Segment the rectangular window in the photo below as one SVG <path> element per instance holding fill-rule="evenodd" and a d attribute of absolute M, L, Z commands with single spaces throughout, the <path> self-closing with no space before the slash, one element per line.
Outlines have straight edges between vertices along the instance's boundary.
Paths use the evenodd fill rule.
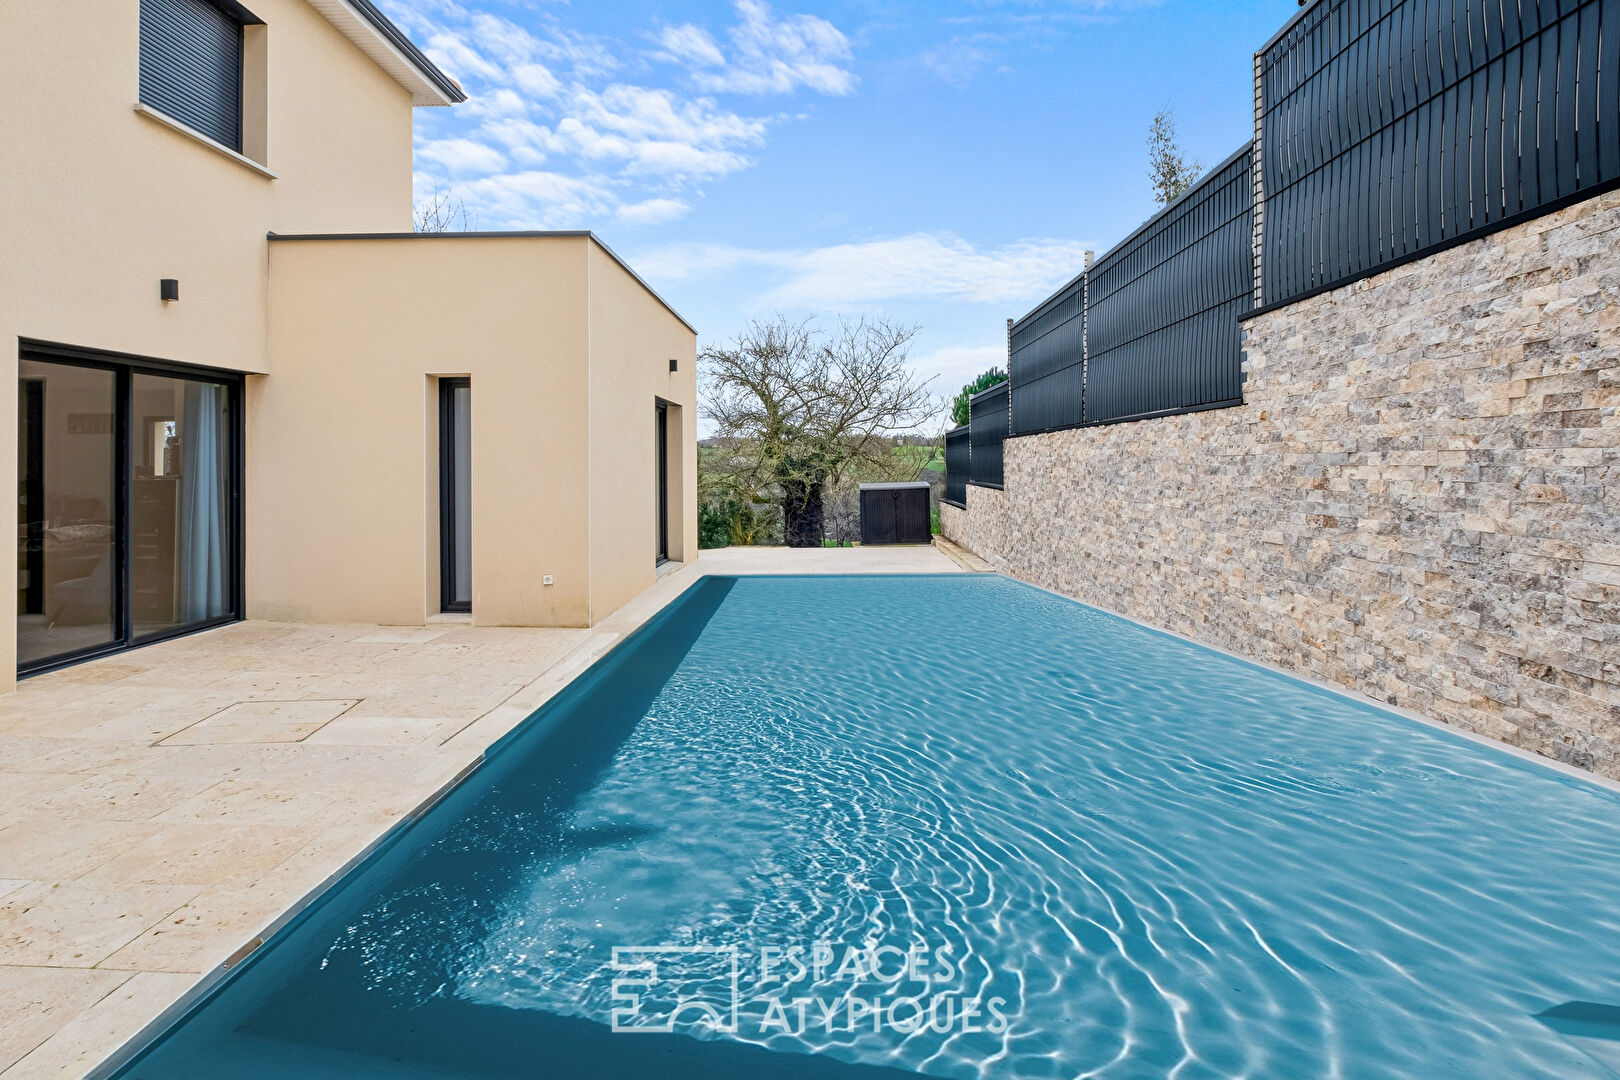
<path fill-rule="evenodd" d="M 236 152 L 242 151 L 243 24 L 251 19 L 236 6 L 201 0 L 140 0 L 140 101 Z"/>
<path fill-rule="evenodd" d="M 471 546 L 471 485 L 470 380 L 466 378 L 444 378 L 439 381 L 440 403 L 440 504 L 441 610 L 447 612 L 470 612 L 472 608 Z"/>
<path fill-rule="evenodd" d="M 656 564 L 662 564 L 669 559 L 669 506 L 668 475 L 669 467 L 668 444 L 668 406 L 662 401 L 656 403 L 655 443 L 656 511 Z"/>
<path fill-rule="evenodd" d="M 239 617 L 240 380 L 229 376 L 192 375 L 51 346 L 25 347 L 19 363 L 17 651 L 19 671 L 26 674 Z"/>

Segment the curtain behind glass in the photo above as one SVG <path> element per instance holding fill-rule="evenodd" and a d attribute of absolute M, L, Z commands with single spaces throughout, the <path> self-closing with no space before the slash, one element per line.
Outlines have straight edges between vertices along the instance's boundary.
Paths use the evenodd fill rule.
<path fill-rule="evenodd" d="M 181 425 L 182 467 L 180 482 L 179 547 L 180 623 L 190 623 L 223 616 L 229 612 L 229 462 L 227 402 L 227 388 L 216 384 L 186 381 Z"/>

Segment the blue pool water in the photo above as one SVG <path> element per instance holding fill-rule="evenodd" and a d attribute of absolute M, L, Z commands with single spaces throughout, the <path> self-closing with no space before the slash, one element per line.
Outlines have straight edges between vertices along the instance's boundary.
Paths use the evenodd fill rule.
<path fill-rule="evenodd" d="M 1620 796 L 1537 764 L 995 576 L 709 579 L 500 744 L 483 767 L 257 952 L 121 1074 L 140 1078 L 441 1077 L 995 1077 L 1615 1078 L 1620 1061 Z"/>

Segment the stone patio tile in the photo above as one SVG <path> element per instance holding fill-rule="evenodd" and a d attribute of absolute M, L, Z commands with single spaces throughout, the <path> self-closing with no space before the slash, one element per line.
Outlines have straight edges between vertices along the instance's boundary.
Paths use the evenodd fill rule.
<path fill-rule="evenodd" d="M 276 671 L 250 670 L 233 673 L 210 684 L 212 689 L 230 693 L 239 701 L 254 700 L 290 700 L 300 698 L 307 686 L 322 676 L 305 671 Z"/>
<path fill-rule="evenodd" d="M 208 778 L 181 779 L 161 779 L 130 775 L 99 774 L 78 779 L 76 783 L 35 801 L 26 807 L 24 815 L 48 814 L 59 819 L 141 821 L 151 818 L 211 786 Z"/>
<path fill-rule="evenodd" d="M 285 910 L 328 882 L 330 878 L 387 832 L 393 823 L 349 826 L 326 828 L 312 841 L 271 871 L 258 878 L 245 888 L 272 893 L 282 900 L 281 910 Z"/>
<path fill-rule="evenodd" d="M 357 746 L 300 744 L 272 744 L 240 748 L 235 774 L 238 778 L 272 781 L 294 788 L 321 789 L 335 796 L 348 784 L 371 781 L 388 782 L 427 782 L 439 775 L 449 762 L 428 746 Z"/>
<path fill-rule="evenodd" d="M 421 804 L 432 794 L 434 789 L 424 790 L 424 785 L 417 783 L 407 784 L 374 782 L 349 785 L 323 815 L 322 821 L 337 827 L 358 826 L 381 827 L 391 825 Z M 442 781 L 447 782 L 460 770 L 447 767 Z"/>
<path fill-rule="evenodd" d="M 103 820 L 80 820 L 43 815 L 26 817 L 0 831 L 0 878 L 24 878 L 35 881 L 73 878 L 86 873 L 152 835 L 156 831 L 150 823 Z"/>
<path fill-rule="evenodd" d="M 124 981 L 62 1026 L 3 1074 L 6 1080 L 56 1080 L 81 1077 L 157 1016 L 172 1002 L 187 992 L 200 976 L 196 974 L 142 973 L 131 975 L 126 971 L 98 971 L 91 974 Z M 4 984 L 4 973 L 0 971 L 0 985 Z"/>
<path fill-rule="evenodd" d="M 196 895 L 100 963 L 101 968 L 162 972 L 201 973 L 222 963 L 256 935 L 297 899 L 272 888 L 253 885 L 233 889 L 211 888 Z"/>
<path fill-rule="evenodd" d="M 92 741 L 74 738 L 8 735 L 0 739 L 0 772 L 51 773 L 79 773 L 117 769 L 121 765 L 137 759 L 147 748 L 148 743 L 129 740 Z"/>
<path fill-rule="evenodd" d="M 345 714 L 327 724 L 304 741 L 311 745 L 405 745 L 440 742 L 467 722 L 458 718 L 437 717 L 360 716 Z"/>
<path fill-rule="evenodd" d="M 85 875 L 82 880 L 137 884 L 242 885 L 268 872 L 304 848 L 317 834 L 313 828 L 264 825 L 169 824 L 160 826 L 159 831 Z"/>
<path fill-rule="evenodd" d="M 301 741 L 356 704 L 356 698 L 280 701 L 251 701 L 232 704 L 163 740 L 166 745 L 190 745 L 254 743 L 289 743 Z"/>
<path fill-rule="evenodd" d="M 150 732 L 174 730 L 218 710 L 236 698 L 199 690 L 183 690 L 133 686 L 121 683 L 111 688 L 100 688 L 90 697 L 40 708 L 32 717 L 12 723 L 7 729 L 11 734 L 83 738 L 152 740 Z"/>
<path fill-rule="evenodd" d="M 188 779 L 195 777 L 217 780 L 244 775 L 243 753 L 255 749 L 238 744 L 192 745 L 169 745 L 159 744 L 147 746 L 126 765 L 126 770 L 146 777 Z"/>
<path fill-rule="evenodd" d="M 0 901 L 0 964 L 60 967 L 93 967 L 133 940 L 197 894 L 195 886 L 155 885 L 131 885 L 107 882 L 71 881 L 67 883 L 38 881 L 18 890 Z"/>
<path fill-rule="evenodd" d="M 131 978 L 127 972 L 0 966 L 0 1070 L 4 1070 L 42 1044 L 78 1013 L 91 1007 Z"/>
<path fill-rule="evenodd" d="M 39 799 L 83 781 L 84 775 L 72 773 L 9 773 L 0 773 L 0 791 L 4 792 L 5 805 L 0 808 L 0 828 L 28 815 L 24 810 Z"/>
<path fill-rule="evenodd" d="M 137 740 L 148 745 L 156 743 L 233 703 L 233 695 L 212 695 L 183 705 L 172 705 L 149 708 L 143 707 L 122 710 L 116 715 L 73 733 L 72 738 L 112 740 Z"/>
<path fill-rule="evenodd" d="M 402 696 L 381 694 L 365 698 L 349 714 L 355 716 L 386 716 L 424 718 L 440 717 L 470 721 L 501 704 L 517 687 L 503 685 L 495 690 L 473 695 L 452 693 L 431 695 L 425 694 Z"/>
<path fill-rule="evenodd" d="M 334 799 L 332 792 L 312 787 L 293 786 L 283 780 L 243 779 L 227 779 L 167 811 L 156 820 L 161 823 L 219 823 L 237 825 L 271 825 L 294 826 L 304 823 L 330 806 Z"/>
<path fill-rule="evenodd" d="M 392 627 L 378 630 L 353 638 L 353 642 L 361 644 L 424 644 L 436 640 L 451 631 L 447 628 L 433 627 Z"/>
<path fill-rule="evenodd" d="M 144 672 L 152 666 L 149 662 L 138 661 L 125 657 L 94 664 L 72 666 L 32 677 L 29 682 L 37 682 L 42 689 L 53 689 L 72 686 L 91 686 L 116 682 Z"/>
<path fill-rule="evenodd" d="M 0 879 L 0 899 L 25 885 L 30 884 L 29 880 L 21 879 Z"/>

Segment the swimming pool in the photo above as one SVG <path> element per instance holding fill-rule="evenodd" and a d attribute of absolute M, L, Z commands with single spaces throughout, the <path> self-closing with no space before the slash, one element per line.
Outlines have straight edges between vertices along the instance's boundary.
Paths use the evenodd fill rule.
<path fill-rule="evenodd" d="M 1620 795 L 1513 755 L 993 575 L 707 578 L 493 749 L 481 767 L 242 963 L 116 1075 L 141 1078 L 440 1077 L 1162 1077 L 1613 1078 L 1620 1053 Z"/>

